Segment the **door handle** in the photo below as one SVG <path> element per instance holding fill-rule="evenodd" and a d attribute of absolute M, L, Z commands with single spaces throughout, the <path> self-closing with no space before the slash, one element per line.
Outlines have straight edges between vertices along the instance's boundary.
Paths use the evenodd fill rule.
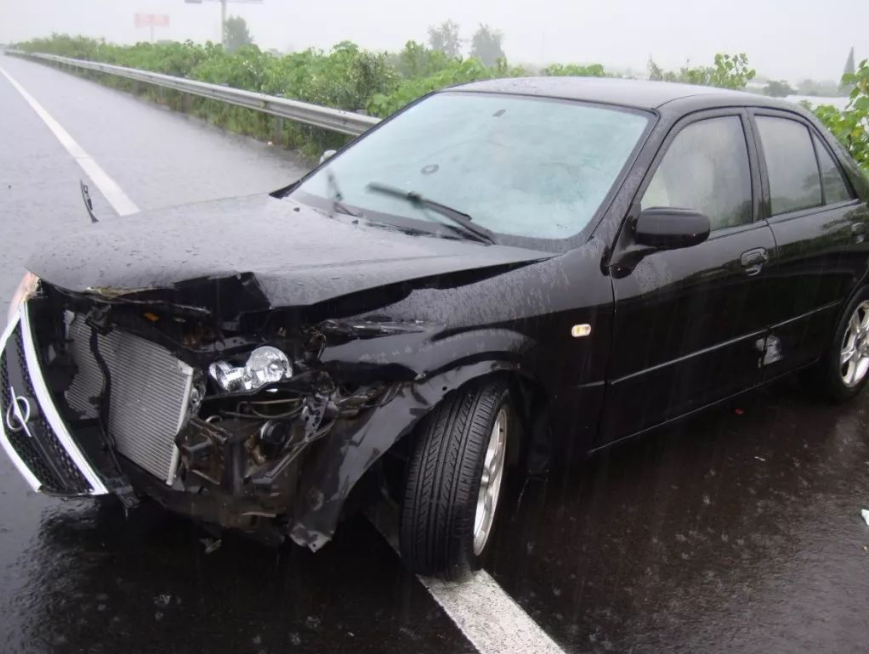
<path fill-rule="evenodd" d="M 755 248 L 742 253 L 740 260 L 740 264 L 744 269 L 746 274 L 752 276 L 758 274 L 761 270 L 763 266 L 769 259 L 768 251 L 764 248 Z"/>
<path fill-rule="evenodd" d="M 865 239 L 867 229 L 866 228 L 866 224 L 862 222 L 858 222 L 851 225 L 851 232 L 853 239 L 855 243 L 862 243 Z"/>

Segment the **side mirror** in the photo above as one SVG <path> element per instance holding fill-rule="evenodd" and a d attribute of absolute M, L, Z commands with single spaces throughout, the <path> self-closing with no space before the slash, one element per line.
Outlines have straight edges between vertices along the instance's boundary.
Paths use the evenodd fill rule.
<path fill-rule="evenodd" d="M 697 211 L 687 209 L 654 207 L 642 211 L 635 224 L 634 231 L 634 239 L 637 244 L 664 249 L 672 249 L 689 247 L 699 244 L 706 240 L 710 232 L 710 222 L 707 216 Z"/>
<path fill-rule="evenodd" d="M 319 160 L 319 164 L 323 164 L 323 163 L 334 155 L 335 155 L 337 151 L 333 149 L 332 150 L 328 150 L 324 151 Z"/>

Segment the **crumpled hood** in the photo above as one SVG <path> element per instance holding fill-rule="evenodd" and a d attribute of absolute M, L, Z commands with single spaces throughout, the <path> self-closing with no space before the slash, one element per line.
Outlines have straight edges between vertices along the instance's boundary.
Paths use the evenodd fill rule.
<path fill-rule="evenodd" d="M 256 285 L 269 308 L 307 306 L 338 297 L 391 284 L 464 271 L 514 265 L 549 258 L 550 254 L 516 247 L 493 246 L 436 237 L 414 235 L 377 226 L 342 215 L 332 218 L 292 200 L 259 195 L 188 205 L 109 220 L 93 225 L 85 223 L 62 240 L 39 245 L 26 268 L 54 286 L 78 293 L 96 289 L 115 295 L 131 291 L 169 289 L 192 280 L 238 279 Z"/>

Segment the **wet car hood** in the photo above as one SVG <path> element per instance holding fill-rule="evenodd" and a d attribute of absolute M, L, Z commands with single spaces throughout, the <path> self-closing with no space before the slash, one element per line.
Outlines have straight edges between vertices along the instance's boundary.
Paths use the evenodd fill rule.
<path fill-rule="evenodd" d="M 548 258 L 551 254 L 516 247 L 494 246 L 425 235 L 412 235 L 396 229 L 377 226 L 340 214 L 333 218 L 293 200 L 260 195 L 187 205 L 121 218 L 111 218 L 94 225 L 84 224 L 62 240 L 40 245 L 26 267 L 48 283 L 75 293 L 97 292 L 108 296 L 175 288 L 193 280 L 235 280 L 259 297 L 263 308 L 307 306 L 338 297 L 391 284 L 466 271 L 508 267 Z"/>

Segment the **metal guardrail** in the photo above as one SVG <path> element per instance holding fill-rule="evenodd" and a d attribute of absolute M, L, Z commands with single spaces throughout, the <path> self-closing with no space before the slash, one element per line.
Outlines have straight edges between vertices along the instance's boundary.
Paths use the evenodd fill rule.
<path fill-rule="evenodd" d="M 159 87 L 220 101 L 309 125 L 355 136 L 360 134 L 379 123 L 380 119 L 355 113 L 254 92 L 147 71 L 119 66 L 46 54 L 30 53 L 14 50 L 6 50 L 6 54 L 14 55 L 112 75 Z"/>

